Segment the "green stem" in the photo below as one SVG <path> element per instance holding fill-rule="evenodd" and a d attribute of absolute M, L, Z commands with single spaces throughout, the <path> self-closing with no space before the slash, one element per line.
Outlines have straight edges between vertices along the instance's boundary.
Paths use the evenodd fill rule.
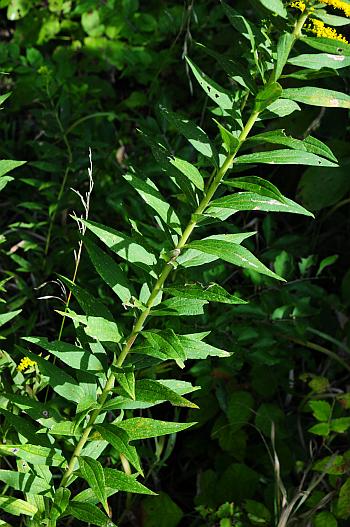
<path fill-rule="evenodd" d="M 164 266 L 151 292 L 145 307 L 135 323 L 131 333 L 127 339 L 115 363 L 116 367 L 121 367 L 129 353 L 135 341 L 142 330 L 158 295 L 162 289 L 166 280 L 173 268 L 173 264 L 188 240 L 197 224 L 197 220 L 191 219 L 184 231 L 174 250 L 175 256 L 168 261 Z M 256 122 L 260 112 L 253 110 L 238 138 L 238 144 L 234 152 L 228 154 L 221 168 L 218 169 L 214 178 L 195 212 L 193 216 L 200 215 L 205 211 L 217 190 L 223 178 L 231 166 L 242 145 L 247 138 L 251 130 Z M 91 414 L 87 428 L 84 431 L 75 449 L 64 474 L 61 482 L 60 487 L 68 486 L 70 477 L 74 470 L 76 461 L 85 445 L 95 422 L 103 408 L 103 406 L 110 392 L 114 386 L 115 377 L 112 371 L 109 376 L 99 399 L 99 408 L 95 409 Z M 307 17 L 307 14 L 303 14 L 297 23 L 293 32 L 295 40 L 300 37 L 302 27 Z"/>

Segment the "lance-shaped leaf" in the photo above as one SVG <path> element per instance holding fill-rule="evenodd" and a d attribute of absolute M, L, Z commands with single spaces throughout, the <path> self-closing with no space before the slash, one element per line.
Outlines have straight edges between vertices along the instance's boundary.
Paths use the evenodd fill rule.
<path fill-rule="evenodd" d="M 290 33 L 283 33 L 280 37 L 278 41 L 277 48 L 277 58 L 275 67 L 274 72 L 274 80 L 278 80 L 282 73 L 284 67 L 288 59 L 292 46 L 294 42 L 294 36 Z"/>
<path fill-rule="evenodd" d="M 215 255 L 206 254 L 194 249 L 186 249 L 177 259 L 177 263 L 184 267 L 190 267 L 197 266 L 212 262 L 218 259 L 219 257 Z M 255 234 L 255 232 L 246 232 L 248 233 L 227 234 L 217 235 L 213 235 L 206 238 L 207 239 L 228 241 L 229 242 L 239 244 L 247 238 Z"/>
<path fill-rule="evenodd" d="M 190 299 L 185 300 L 182 298 L 176 297 L 178 298 L 170 298 L 164 301 L 156 307 L 158 309 L 153 309 L 150 314 L 153 316 L 192 316 L 201 315 L 205 312 L 203 308 L 208 302 L 204 299 L 198 299 L 193 297 Z"/>
<path fill-rule="evenodd" d="M 52 489 L 50 483 L 44 479 L 33 474 L 29 473 L 22 473 L 10 470 L 6 470 L 0 469 L 0 480 L 6 484 L 14 489 L 25 493 L 38 494 L 42 495 L 51 494 Z"/>
<path fill-rule="evenodd" d="M 215 213 L 215 209 L 220 208 L 228 208 L 234 213 L 238 211 L 255 210 L 278 212 L 285 212 L 305 215 L 313 217 L 313 214 L 300 205 L 289 199 L 285 198 L 282 200 L 264 196 L 251 192 L 240 192 L 232 195 L 226 196 L 213 201 L 206 212 L 209 215 Z"/>
<path fill-rule="evenodd" d="M 33 419 L 40 421 L 43 419 L 54 419 L 56 422 L 62 419 L 58 411 L 49 404 L 42 403 L 31 398 L 20 394 L 2 393 L 1 395 L 8 400 L 14 404 L 19 408 L 26 413 Z"/>
<path fill-rule="evenodd" d="M 317 87 L 304 87 L 300 88 L 288 88 L 283 91 L 283 98 L 290 99 L 308 105 L 326 107 L 337 108 L 350 108 L 350 96 L 341 92 Z"/>
<path fill-rule="evenodd" d="M 281 149 L 279 150 L 267 151 L 244 155 L 237 157 L 235 163 L 240 164 L 262 163 L 271 165 L 276 164 L 300 164 L 312 166 L 318 166 L 337 167 L 338 164 L 309 152 L 285 149 Z"/>
<path fill-rule="evenodd" d="M 18 315 L 22 310 L 20 310 L 22 309 L 10 312 L 0 314 L 0 326 L 4 325 Z"/>
<path fill-rule="evenodd" d="M 196 188 L 203 191 L 204 189 L 204 183 L 203 178 L 198 169 L 192 164 L 185 160 L 175 157 L 170 157 L 169 160 L 171 164 L 178 170 L 188 179 L 193 183 Z"/>
<path fill-rule="evenodd" d="M 26 444 L 18 444 L 16 445 L 0 444 L 0 451 L 6 455 L 11 455 L 22 459 L 34 465 L 61 466 L 66 466 L 66 461 L 58 449 L 42 447 L 42 446 Z"/>
<path fill-rule="evenodd" d="M 223 110 L 232 110 L 234 106 L 234 100 L 230 92 L 226 90 L 219 85 L 205 74 L 187 57 L 185 57 L 194 75 L 201 86 L 207 95 Z"/>
<path fill-rule="evenodd" d="M 85 350 L 79 347 L 60 341 L 54 341 L 50 342 L 44 337 L 23 337 L 23 339 L 44 349 L 58 358 L 71 367 L 79 370 L 90 371 L 103 371 L 103 367 L 98 357 L 88 350 Z"/>
<path fill-rule="evenodd" d="M 49 385 L 54 389 L 54 391 L 66 399 L 77 403 L 84 398 L 84 392 L 74 378 L 62 369 L 40 356 L 33 353 L 28 350 L 24 350 L 19 348 L 24 355 L 29 357 L 33 361 L 37 362 L 40 372 L 48 378 Z"/>
<path fill-rule="evenodd" d="M 321 141 L 311 136 L 307 136 L 304 140 L 300 140 L 287 135 L 284 129 L 280 130 L 275 130 L 261 133 L 249 138 L 245 143 L 245 145 L 270 143 L 283 145 L 295 150 L 306 151 L 326 158 L 337 163 L 337 160 L 333 153 L 327 145 Z"/>
<path fill-rule="evenodd" d="M 118 426 L 111 424 L 95 425 L 95 429 L 97 430 L 104 440 L 108 441 L 119 453 L 124 455 L 126 458 L 139 473 L 143 475 L 142 469 L 137 452 L 134 446 L 129 445 L 130 438 L 128 433 L 119 427 L 119 423 L 118 422 Z"/>
<path fill-rule="evenodd" d="M 225 289 L 215 283 L 202 286 L 198 284 L 174 285 L 163 290 L 172 295 L 181 297 L 182 298 L 192 298 L 203 299 L 209 301 L 230 304 L 245 304 L 247 302 L 240 298 L 230 294 Z"/>
<path fill-rule="evenodd" d="M 295 111 L 300 111 L 301 109 L 299 105 L 295 101 L 282 98 L 280 98 L 267 107 L 259 116 L 259 120 L 275 118 L 276 117 L 284 117 L 291 114 Z"/>
<path fill-rule="evenodd" d="M 38 444 L 42 446 L 50 447 L 50 442 L 46 435 L 37 435 L 38 429 L 34 424 L 34 423 L 28 420 L 27 419 L 5 409 L 0 408 L 0 413 L 6 420 L 7 426 L 11 425 L 18 433 L 21 436 L 25 438 L 30 442 Z"/>
<path fill-rule="evenodd" d="M 66 510 L 69 503 L 70 493 L 69 489 L 63 487 L 59 487 L 54 494 L 54 500 L 50 512 L 50 520 L 53 521 L 58 519 Z"/>
<path fill-rule="evenodd" d="M 200 359 L 204 359 L 209 356 L 228 357 L 231 355 L 230 353 L 221 349 L 215 347 L 202 341 L 201 339 L 195 338 L 195 335 L 180 335 L 179 339 L 182 345 L 187 359 L 193 360 Z"/>
<path fill-rule="evenodd" d="M 177 113 L 172 112 L 163 106 L 159 106 L 162 114 L 167 120 L 171 124 L 186 138 L 195 149 L 203 155 L 213 160 L 217 161 L 217 154 L 214 147 L 206 133 L 201 128 L 191 121 Z"/>
<path fill-rule="evenodd" d="M 85 237 L 84 241 L 84 245 L 95 268 L 98 273 L 105 282 L 120 299 L 124 303 L 129 302 L 131 296 L 136 296 L 133 286 L 131 284 L 128 280 L 126 274 L 116 262 L 107 253 L 102 250 L 93 242 Z"/>
<path fill-rule="evenodd" d="M 131 238 L 122 233 L 111 228 L 98 223 L 84 220 L 81 220 L 91 232 L 93 232 L 106 246 L 122 258 L 143 268 L 148 270 L 150 266 L 156 265 L 156 256 L 142 246 Z"/>
<path fill-rule="evenodd" d="M 180 432 L 194 425 L 196 423 L 186 423 L 168 422 L 149 418 L 138 417 L 127 419 L 118 423 L 118 427 L 126 431 L 129 436 L 130 440 L 137 440 L 150 438 Z"/>
<path fill-rule="evenodd" d="M 324 68 L 339 69 L 347 67 L 350 65 L 350 56 L 341 55 L 337 54 L 321 53 L 319 54 L 303 54 L 293 58 L 289 59 L 288 63 L 297 66 L 310 69 L 317 70 Z"/>
<path fill-rule="evenodd" d="M 308 45 L 313 48 L 328 53 L 341 55 L 350 56 L 350 45 L 333 39 L 316 37 L 302 37 L 301 40 Z"/>
<path fill-rule="evenodd" d="M 4 510 L 7 513 L 17 516 L 24 515 L 33 517 L 37 513 L 38 509 L 35 505 L 23 500 L 14 498 L 10 496 L 0 496 L 0 509 Z"/>
<path fill-rule="evenodd" d="M 177 233 L 181 233 L 180 221 L 174 209 L 170 206 L 161 194 L 155 184 L 148 178 L 144 180 L 138 177 L 133 173 L 129 173 L 124 176 L 125 180 L 133 187 L 147 204 L 158 213 L 160 217 L 166 225 Z M 199 175 L 203 183 L 203 180 L 199 174 Z"/>
<path fill-rule="evenodd" d="M 0 160 L 0 177 L 4 176 L 6 174 L 16 168 L 26 163 L 26 161 L 5 160 Z"/>
<path fill-rule="evenodd" d="M 149 495 L 156 495 L 155 493 L 136 480 L 137 474 L 130 475 L 118 470 L 110 468 L 104 468 L 104 474 L 105 478 L 107 495 L 109 496 L 119 491 L 131 493 L 135 493 Z M 97 501 L 91 489 L 86 489 L 73 498 L 73 502 L 83 502 L 95 504 Z"/>
<path fill-rule="evenodd" d="M 106 305 L 100 300 L 94 296 L 85 289 L 77 285 L 66 277 L 59 275 L 61 280 L 71 291 L 86 315 L 91 316 L 101 317 L 111 321 L 113 321 L 113 317 L 110 311 Z"/>
<path fill-rule="evenodd" d="M 142 334 L 146 339 L 146 343 L 135 348 L 135 352 L 141 349 L 143 353 L 148 353 L 153 356 L 160 358 L 163 360 L 170 359 L 179 359 L 181 360 L 186 358 L 180 341 L 177 335 L 172 330 L 160 331 L 157 332 L 155 331 L 143 331 Z"/>
<path fill-rule="evenodd" d="M 111 521 L 109 517 L 104 514 L 98 507 L 89 503 L 85 503 L 76 501 L 71 501 L 69 505 L 66 510 L 65 515 L 70 515 L 77 519 L 90 524 L 100 527 L 116 527 L 116 525 Z"/>
<path fill-rule="evenodd" d="M 1 95 L 0 98 L 0 106 L 4 102 L 11 96 L 12 92 L 8 92 L 6 93 Z"/>
<path fill-rule="evenodd" d="M 282 96 L 282 86 L 277 82 L 273 82 L 270 84 L 268 84 L 261 89 L 256 96 L 255 101 L 255 105 L 254 110 L 260 112 L 262 111 L 272 104 Z"/>
<path fill-rule="evenodd" d="M 259 3 L 265 8 L 273 13 L 278 15 L 282 17 L 283 18 L 287 18 L 287 11 L 282 1 L 283 0 L 258 0 Z"/>
<path fill-rule="evenodd" d="M 218 53 L 211 49 L 197 42 L 197 46 L 206 53 L 217 61 L 225 71 L 232 79 L 243 87 L 248 89 L 253 93 L 255 93 L 256 89 L 255 83 L 249 72 L 246 68 L 242 66 L 235 60 L 230 59 L 229 56 L 223 55 L 222 53 Z"/>
<path fill-rule="evenodd" d="M 117 381 L 124 391 L 135 401 L 135 378 L 134 371 L 132 367 L 128 367 L 118 368 L 112 365 L 112 371 Z"/>
<path fill-rule="evenodd" d="M 136 399 L 142 401 L 149 402 L 153 403 L 163 401 L 168 401 L 174 406 L 186 407 L 191 408 L 198 408 L 198 406 L 191 402 L 160 382 L 155 380 L 149 379 L 144 379 L 136 381 Z"/>
<path fill-rule="evenodd" d="M 85 330 L 86 334 L 94 338 L 99 341 L 104 342 L 120 342 L 123 338 L 118 326 L 115 322 L 106 319 L 102 317 L 87 316 L 83 315 L 79 315 L 70 310 L 66 311 L 61 311 L 57 310 L 56 312 L 77 322 L 85 326 Z"/>
<path fill-rule="evenodd" d="M 80 456 L 79 459 L 79 466 L 82 476 L 87 482 L 93 491 L 96 496 L 98 500 L 102 505 L 107 514 L 109 514 L 109 509 L 107 501 L 106 487 L 103 467 L 99 461 L 89 457 Z"/>
<path fill-rule="evenodd" d="M 246 248 L 236 244 L 224 241 L 205 239 L 191 242 L 188 246 L 208 254 L 212 254 L 217 256 L 223 260 L 238 266 L 249 269 L 276 279 L 284 281 L 284 279 L 280 277 L 269 269 L 261 262 Z"/>

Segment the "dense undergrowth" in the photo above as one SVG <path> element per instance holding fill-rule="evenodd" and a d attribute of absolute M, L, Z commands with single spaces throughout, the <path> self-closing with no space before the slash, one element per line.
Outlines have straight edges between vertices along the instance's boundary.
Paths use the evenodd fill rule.
<path fill-rule="evenodd" d="M 125 525 L 151 527 L 223 527 L 278 526 L 346 527 L 350 521 L 349 378 L 349 167 L 348 130 L 350 46 L 347 42 L 348 1 L 284 3 L 280 0 L 258 0 L 249 2 L 108 0 L 50 1 L 1 0 L 0 5 L 1 123 L 0 302 L 0 431 L 0 526 Z"/>

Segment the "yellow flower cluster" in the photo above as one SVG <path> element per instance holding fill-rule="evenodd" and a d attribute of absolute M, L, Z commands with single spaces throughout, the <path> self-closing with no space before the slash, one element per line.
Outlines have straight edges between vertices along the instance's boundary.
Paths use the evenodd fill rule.
<path fill-rule="evenodd" d="M 325 26 L 322 21 L 316 19 L 312 19 L 312 25 L 306 26 L 309 31 L 313 33 L 318 37 L 322 37 L 340 41 L 340 42 L 347 43 L 349 42 L 346 39 L 342 34 L 338 34 L 334 28 Z"/>
<path fill-rule="evenodd" d="M 349 17 L 350 17 L 350 4 L 347 3 L 341 0 L 322 0 L 322 3 L 330 6 L 336 9 L 343 11 L 346 16 Z"/>
<path fill-rule="evenodd" d="M 291 6 L 292 7 L 298 9 L 302 12 L 306 9 L 306 5 L 304 1 L 302 0 L 296 0 L 298 1 L 294 1 L 290 4 Z"/>
<path fill-rule="evenodd" d="M 17 368 L 19 372 L 20 371 L 24 371 L 29 368 L 34 366 L 37 364 L 36 361 L 31 360 L 29 357 L 24 357 L 21 361 Z"/>

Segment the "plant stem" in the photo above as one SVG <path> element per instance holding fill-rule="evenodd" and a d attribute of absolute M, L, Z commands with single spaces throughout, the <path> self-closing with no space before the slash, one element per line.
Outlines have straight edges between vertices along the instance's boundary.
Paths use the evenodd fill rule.
<path fill-rule="evenodd" d="M 145 308 L 136 321 L 133 328 L 122 349 L 115 363 L 116 367 L 121 367 L 129 353 L 135 341 L 142 330 L 157 297 L 173 268 L 173 264 L 190 237 L 197 224 L 197 219 L 191 219 L 187 225 L 174 250 L 175 256 L 168 261 L 164 266 L 151 292 L 147 302 Z M 222 166 L 217 171 L 215 176 L 208 189 L 196 210 L 193 216 L 200 215 L 205 211 L 217 190 L 223 178 L 231 166 L 237 154 L 257 120 L 260 112 L 254 109 L 247 121 L 238 138 L 238 143 L 234 151 L 228 154 Z M 61 482 L 60 487 L 65 487 L 69 482 L 70 477 L 74 470 L 76 461 L 85 445 L 95 422 L 103 408 L 103 406 L 110 392 L 114 388 L 115 377 L 112 371 L 109 376 L 99 399 L 99 407 L 91 413 L 88 425 L 84 431 L 75 449 L 64 474 Z M 296 24 L 293 32 L 294 42 L 300 37 L 302 28 L 307 18 L 308 13 L 303 13 Z"/>

